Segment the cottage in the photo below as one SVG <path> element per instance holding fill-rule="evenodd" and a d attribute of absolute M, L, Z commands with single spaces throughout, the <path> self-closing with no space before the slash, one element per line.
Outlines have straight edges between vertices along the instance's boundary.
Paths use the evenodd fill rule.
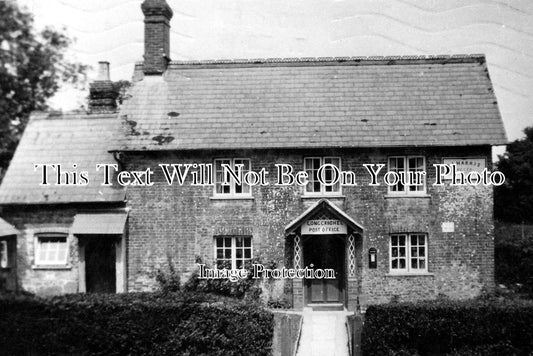
<path fill-rule="evenodd" d="M 89 112 L 33 114 L 0 188 L 0 245 L 7 262 L 2 262 L 0 275 L 9 289 L 19 288 L 40 294 L 83 292 L 128 292 L 154 289 L 154 270 L 173 264 L 185 279 L 203 263 L 212 267 L 224 262 L 239 270 L 246 261 L 274 262 L 278 268 L 334 270 L 334 278 L 309 278 L 305 273 L 272 280 L 271 298 L 288 298 L 295 308 L 325 304 L 354 310 L 370 303 L 435 298 L 439 293 L 455 298 L 470 298 L 494 286 L 493 219 L 493 184 L 450 184 L 450 171 L 437 171 L 434 165 L 455 165 L 457 171 L 482 173 L 491 169 L 491 146 L 507 143 L 484 55 L 262 59 L 202 61 L 171 61 L 169 57 L 169 21 L 174 13 L 164 0 L 145 0 L 141 6 L 145 17 L 145 61 L 136 65 L 128 98 L 118 111 L 107 64 L 102 62 L 100 78 L 92 84 Z"/>

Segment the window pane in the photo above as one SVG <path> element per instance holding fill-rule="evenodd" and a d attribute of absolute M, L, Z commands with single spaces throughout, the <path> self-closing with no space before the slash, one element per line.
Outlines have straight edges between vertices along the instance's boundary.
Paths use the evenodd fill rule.
<path fill-rule="evenodd" d="M 427 245 L 426 235 L 422 234 L 403 234 L 399 235 L 391 235 L 391 269 L 396 269 L 400 270 L 405 269 L 407 272 L 424 270 L 427 268 L 426 257 L 426 243 Z M 406 255 L 408 251 L 410 255 Z"/>
<path fill-rule="evenodd" d="M 252 258 L 251 237 L 247 236 L 234 236 L 236 237 L 227 236 L 225 237 L 216 237 L 216 254 L 217 266 L 220 268 L 233 268 L 232 263 L 236 268 L 240 268 L 244 267 L 244 262 Z"/>
<path fill-rule="evenodd" d="M 306 187 L 306 192 L 316 193 L 320 192 L 321 185 L 318 179 L 318 170 L 321 164 L 320 158 L 305 158 L 304 163 L 304 169 L 308 175 L 308 183 Z"/>
<path fill-rule="evenodd" d="M 60 250 L 59 250 L 57 254 L 57 261 L 61 263 L 65 263 L 66 257 L 67 257 L 66 254 L 67 251 L 64 249 Z"/>
<path fill-rule="evenodd" d="M 38 248 L 37 259 L 36 264 L 65 264 L 67 261 L 68 245 L 66 236 L 40 236 L 37 238 Z"/>
<path fill-rule="evenodd" d="M 405 174 L 405 166 L 404 157 L 390 157 L 389 160 L 389 171 L 398 173 L 398 175 L 402 175 Z M 388 187 L 391 192 L 401 192 L 405 191 L 405 188 L 401 182 L 398 182 L 396 185 Z"/>
<path fill-rule="evenodd" d="M 237 247 L 242 247 L 243 245 L 243 238 L 241 237 L 237 237 L 235 238 L 236 244 Z"/>
<path fill-rule="evenodd" d="M 419 191 L 424 191 L 425 181 L 424 176 L 415 174 L 416 172 L 420 172 L 424 171 L 424 161 L 423 157 L 410 157 L 408 160 L 408 171 L 410 174 L 410 181 L 409 190 L 414 192 Z"/>
<path fill-rule="evenodd" d="M 222 166 L 222 164 L 226 164 L 231 165 L 231 161 L 228 159 L 216 159 L 215 162 L 215 185 L 216 189 L 215 190 L 217 194 L 229 194 L 230 192 L 230 186 L 228 185 L 222 185 L 223 179 L 224 170 Z"/>
<path fill-rule="evenodd" d="M 406 265 L 406 263 L 405 259 L 401 259 L 399 260 L 400 264 L 400 269 L 405 269 Z"/>
<path fill-rule="evenodd" d="M 247 165 L 244 160 L 240 159 L 235 159 L 234 162 L 233 168 L 235 172 L 241 179 L 241 184 L 238 184 L 237 180 L 232 180 L 235 187 L 235 194 L 241 194 L 246 193 L 246 187 L 247 187 L 242 181 L 242 177 L 243 179 L 244 175 L 248 170 Z M 241 173 L 240 177 L 239 175 L 239 170 Z M 239 169 L 240 165 L 243 167 Z"/>
<path fill-rule="evenodd" d="M 324 160 L 324 164 L 329 164 L 334 165 L 339 170 L 335 173 L 333 169 L 327 169 L 326 174 L 326 182 L 331 182 L 331 180 L 337 176 L 338 176 L 340 169 L 340 158 L 336 157 L 325 157 Z M 326 192 L 340 192 L 340 179 L 337 183 L 331 186 L 326 186 L 324 187 Z"/>
<path fill-rule="evenodd" d="M 42 246 L 39 251 L 38 258 L 39 262 L 46 262 L 46 258 L 47 252 L 46 248 L 43 246 Z"/>

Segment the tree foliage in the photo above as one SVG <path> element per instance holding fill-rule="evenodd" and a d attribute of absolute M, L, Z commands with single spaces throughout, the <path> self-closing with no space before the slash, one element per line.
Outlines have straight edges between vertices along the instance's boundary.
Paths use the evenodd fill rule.
<path fill-rule="evenodd" d="M 34 28 L 32 15 L 24 9 L 19 8 L 15 1 L 0 1 L 0 179 L 11 158 L 32 110 L 47 110 L 47 100 L 55 94 L 62 82 L 77 84 L 84 83 L 86 66 L 79 63 L 72 62 L 65 59 L 65 53 L 71 43 L 70 39 L 64 32 L 48 27 L 38 32 Z"/>
<path fill-rule="evenodd" d="M 506 153 L 501 157 L 497 165 L 498 169 L 506 176 L 506 182 L 501 186 L 495 188 L 495 215 L 498 220 L 518 223 L 522 222 L 533 223 L 533 127 L 529 127 L 524 130 L 526 137 L 515 141 L 508 145 Z"/>

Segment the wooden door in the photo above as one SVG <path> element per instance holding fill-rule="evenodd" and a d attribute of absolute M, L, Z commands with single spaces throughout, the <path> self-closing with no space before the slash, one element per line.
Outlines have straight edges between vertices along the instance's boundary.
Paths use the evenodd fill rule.
<path fill-rule="evenodd" d="M 86 287 L 86 292 L 91 293 L 116 293 L 116 266 L 115 239 L 109 236 L 99 236 L 88 238 L 85 247 L 85 265 Z"/>
<path fill-rule="evenodd" d="M 317 235 L 307 238 L 304 242 L 304 261 L 306 267 L 316 269 L 333 269 L 335 272 L 335 279 L 307 279 L 305 280 L 307 294 L 306 299 L 308 303 L 335 303 L 342 302 L 344 283 L 344 242 L 342 237 L 330 235 Z"/>

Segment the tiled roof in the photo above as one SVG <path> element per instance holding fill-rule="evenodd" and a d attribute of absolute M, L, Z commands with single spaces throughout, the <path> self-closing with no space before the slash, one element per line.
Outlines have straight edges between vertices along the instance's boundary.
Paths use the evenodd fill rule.
<path fill-rule="evenodd" d="M 124 134 L 122 138 L 111 146 L 112 150 L 172 150 L 262 148 L 364 147 L 489 145 L 503 144 L 507 142 L 484 56 L 480 55 L 460 55 L 452 56 L 366 57 L 234 60 L 187 62 L 171 62 L 164 77 L 142 77 L 139 72 L 141 65 L 137 65 L 136 83 L 121 111 Z"/>
<path fill-rule="evenodd" d="M 70 203 L 85 202 L 112 202 L 124 200 L 124 191 L 115 187 L 104 187 L 100 185 L 103 177 L 102 171 L 96 172 L 95 167 L 96 163 L 116 163 L 112 154 L 108 152 L 108 147 L 111 141 L 116 138 L 119 131 L 118 126 L 119 121 L 116 113 L 104 114 L 90 114 L 75 112 L 73 113 L 36 113 L 32 115 L 0 187 L 0 204 Z M 34 170 L 34 164 L 52 164 L 60 163 L 64 169 L 78 172 L 88 171 L 90 183 L 86 186 L 67 186 L 55 185 L 55 172 L 51 170 L 48 176 L 51 184 L 47 186 L 40 186 L 41 176 L 41 170 Z M 73 170 L 73 164 L 77 164 L 77 168 Z"/>

